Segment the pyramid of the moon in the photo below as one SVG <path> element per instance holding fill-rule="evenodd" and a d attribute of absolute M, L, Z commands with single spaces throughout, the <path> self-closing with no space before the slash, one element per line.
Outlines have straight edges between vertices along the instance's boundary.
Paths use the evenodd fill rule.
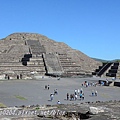
<path fill-rule="evenodd" d="M 58 42 L 48 38 L 49 37 L 44 36 L 40 34 L 30 33 L 15 33 L 10 35 L 5 38 L 0 40 L 0 75 L 4 75 L 6 74 L 14 78 L 16 75 L 21 74 L 24 76 L 28 76 L 39 75 L 43 76 L 44 75 L 52 75 L 70 76 L 90 75 L 91 75 L 94 70 L 99 66 L 101 65 L 101 62 L 96 61 L 92 59 L 83 53 L 78 50 L 73 49 L 66 44 L 62 42 Z"/>

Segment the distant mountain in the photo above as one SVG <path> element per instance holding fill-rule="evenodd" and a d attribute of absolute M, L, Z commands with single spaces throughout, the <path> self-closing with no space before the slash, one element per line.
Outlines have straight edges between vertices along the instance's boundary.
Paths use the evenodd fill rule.
<path fill-rule="evenodd" d="M 112 60 L 112 62 L 120 62 L 120 59 L 114 59 L 116 60 Z"/>
<path fill-rule="evenodd" d="M 106 60 L 95 58 L 91 58 L 97 61 L 104 62 L 112 62 L 110 60 Z"/>
<path fill-rule="evenodd" d="M 110 60 L 106 60 L 95 58 L 91 58 L 93 59 L 100 62 L 120 62 L 120 59 Z"/>

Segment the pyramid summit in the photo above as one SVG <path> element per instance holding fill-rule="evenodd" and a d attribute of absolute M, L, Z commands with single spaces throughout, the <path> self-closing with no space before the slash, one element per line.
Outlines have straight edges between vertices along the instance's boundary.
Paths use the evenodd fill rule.
<path fill-rule="evenodd" d="M 9 74 L 9 77 L 10 75 L 13 79 L 16 75 L 21 74 L 25 77 L 32 77 L 34 73 L 34 75 L 53 75 L 70 76 L 91 75 L 93 70 L 94 70 L 103 63 L 94 60 L 80 51 L 78 50 L 73 49 L 66 44 L 62 42 L 58 42 L 47 37 L 43 35 L 34 33 L 14 33 L 12 34 L 11 34 L 5 38 L 0 40 L 0 69 L 0 75 Z"/>

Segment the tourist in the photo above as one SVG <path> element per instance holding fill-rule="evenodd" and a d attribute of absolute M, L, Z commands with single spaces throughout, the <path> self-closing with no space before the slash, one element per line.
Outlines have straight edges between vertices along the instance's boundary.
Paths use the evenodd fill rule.
<path fill-rule="evenodd" d="M 56 93 L 58 96 L 58 89 L 56 89 Z"/>
<path fill-rule="evenodd" d="M 59 101 L 58 99 L 57 104 L 61 104 L 60 99 Z"/>
<path fill-rule="evenodd" d="M 97 83 L 97 82 L 93 85 L 96 87 Z"/>
<path fill-rule="evenodd" d="M 8 79 L 8 75 L 6 73 L 5 75 L 5 79 Z"/>
<path fill-rule="evenodd" d="M 95 83 L 93 81 L 92 86 L 95 86 Z"/>
<path fill-rule="evenodd" d="M 81 93 L 83 93 L 83 89 L 81 87 L 80 92 Z"/>
<path fill-rule="evenodd" d="M 77 93 L 75 96 L 75 100 L 77 100 Z"/>
<path fill-rule="evenodd" d="M 77 92 L 79 96 L 80 93 L 80 90 L 78 88 Z"/>
<path fill-rule="evenodd" d="M 56 94 L 57 95 L 58 94 L 58 90 L 56 90 L 58 89 L 54 90 L 54 96 Z"/>
<path fill-rule="evenodd" d="M 99 95 L 98 94 L 97 90 L 95 90 L 95 96 Z"/>
<path fill-rule="evenodd" d="M 8 79 L 9 81 L 10 77 L 8 74 Z"/>
<path fill-rule="evenodd" d="M 101 86 L 104 86 L 104 81 L 101 81 Z"/>
<path fill-rule="evenodd" d="M 88 86 L 90 86 L 90 82 L 88 82 Z"/>
<path fill-rule="evenodd" d="M 22 74 L 20 74 L 20 79 L 22 79 Z"/>
<path fill-rule="evenodd" d="M 74 100 L 75 96 L 74 94 L 70 94 L 70 100 Z"/>
<path fill-rule="evenodd" d="M 67 93 L 67 100 L 69 100 L 69 93 Z"/>
<path fill-rule="evenodd" d="M 70 94 L 70 100 L 72 100 L 72 94 Z"/>
<path fill-rule="evenodd" d="M 84 94 L 80 93 L 80 101 L 82 99 L 83 95 Z"/>
<path fill-rule="evenodd" d="M 47 85 L 45 85 L 45 89 L 47 89 Z"/>
<path fill-rule="evenodd" d="M 86 87 L 86 80 L 84 83 L 84 87 Z"/>
<path fill-rule="evenodd" d="M 93 89 L 92 91 L 92 96 L 94 96 L 94 92 L 95 93 Z"/>
<path fill-rule="evenodd" d="M 110 85 L 109 84 L 109 82 L 106 78 L 106 86 Z"/>
<path fill-rule="evenodd" d="M 50 87 L 50 86 L 48 85 L 47 87 L 49 91 Z"/>
<path fill-rule="evenodd" d="M 60 80 L 60 77 L 58 77 L 57 80 Z"/>
<path fill-rule="evenodd" d="M 75 89 L 74 92 L 75 96 L 77 93 L 77 89 Z"/>
<path fill-rule="evenodd" d="M 82 100 L 84 100 L 84 94 L 82 94 Z"/>
<path fill-rule="evenodd" d="M 86 80 L 86 87 L 88 87 L 88 82 Z"/>
<path fill-rule="evenodd" d="M 54 96 L 51 92 L 50 96 L 51 102 L 53 100 Z"/>
<path fill-rule="evenodd" d="M 17 75 L 17 79 L 19 79 L 19 75 Z"/>
<path fill-rule="evenodd" d="M 74 101 L 75 97 L 75 94 L 72 94 L 72 98 Z"/>

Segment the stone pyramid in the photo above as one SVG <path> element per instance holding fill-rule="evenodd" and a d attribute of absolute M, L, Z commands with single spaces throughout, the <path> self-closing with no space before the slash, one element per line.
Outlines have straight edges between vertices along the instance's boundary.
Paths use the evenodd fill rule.
<path fill-rule="evenodd" d="M 22 74 L 24 77 L 27 76 L 31 77 L 35 75 L 40 75 L 61 76 L 68 77 L 75 76 L 88 75 L 92 75 L 91 73 L 99 66 L 103 63 L 96 61 L 92 59 L 88 56 L 78 50 L 73 49 L 66 44 L 61 42 L 58 42 L 40 34 L 32 33 L 14 33 L 0 40 L 0 75 L 9 74 L 10 77 L 11 75 L 11 78 L 15 78 L 18 74 Z"/>

